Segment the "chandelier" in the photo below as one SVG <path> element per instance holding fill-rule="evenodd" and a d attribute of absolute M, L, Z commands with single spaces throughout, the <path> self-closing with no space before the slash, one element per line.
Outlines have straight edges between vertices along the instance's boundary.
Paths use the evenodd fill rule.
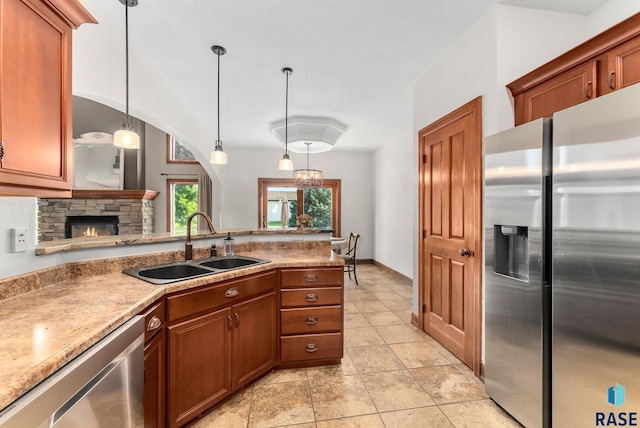
<path fill-rule="evenodd" d="M 309 146 L 313 143 L 309 142 L 305 142 L 307 149 L 307 169 L 299 169 L 295 170 L 293 175 L 294 181 L 294 186 L 298 188 L 321 188 L 323 184 L 323 173 L 321 170 L 309 169 Z"/>

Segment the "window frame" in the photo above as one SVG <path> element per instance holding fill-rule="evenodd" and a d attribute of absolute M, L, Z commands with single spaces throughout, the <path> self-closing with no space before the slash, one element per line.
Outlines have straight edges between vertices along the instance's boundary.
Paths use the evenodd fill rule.
<path fill-rule="evenodd" d="M 295 188 L 293 178 L 258 178 L 258 228 L 263 228 L 264 221 L 267 217 L 268 204 L 267 195 L 269 187 L 286 187 Z M 341 179 L 324 179 L 322 188 L 332 188 L 332 212 L 333 236 L 341 236 Z M 298 200 L 303 200 L 303 188 L 297 188 Z M 298 203 L 298 214 L 302 213 L 303 205 Z"/>
<path fill-rule="evenodd" d="M 178 141 L 171 135 L 167 133 L 166 140 L 166 164 L 199 164 L 199 161 L 195 159 L 193 160 L 180 160 L 172 159 L 173 152 L 172 148 L 173 144 L 173 141 Z"/>
<path fill-rule="evenodd" d="M 179 179 L 167 178 L 166 183 L 166 191 L 167 196 L 166 201 L 166 231 L 173 235 L 175 232 L 173 229 L 174 220 L 173 217 L 174 193 L 172 189 L 174 184 L 194 184 L 198 185 L 199 183 L 198 179 L 184 179 L 186 178 Z"/>

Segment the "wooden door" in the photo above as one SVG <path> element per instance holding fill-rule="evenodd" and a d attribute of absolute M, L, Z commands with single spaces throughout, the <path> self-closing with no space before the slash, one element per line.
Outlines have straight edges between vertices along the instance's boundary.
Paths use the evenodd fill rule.
<path fill-rule="evenodd" d="M 234 390 L 247 384 L 276 365 L 277 354 L 276 350 L 277 330 L 277 306 L 275 291 L 232 307 L 234 324 L 233 337 L 232 385 Z"/>
<path fill-rule="evenodd" d="M 168 389 L 169 427 L 180 427 L 227 396 L 231 393 L 231 347 L 232 325 L 231 308 L 227 308 L 168 327 L 168 364 L 169 370 Z"/>
<path fill-rule="evenodd" d="M 421 308 L 420 323 L 422 328 L 451 351 L 479 374 L 480 366 L 481 328 L 481 232 L 482 228 L 481 203 L 481 98 L 478 98 L 419 132 L 420 169 L 420 219 L 422 234 L 419 247 L 419 276 Z"/>

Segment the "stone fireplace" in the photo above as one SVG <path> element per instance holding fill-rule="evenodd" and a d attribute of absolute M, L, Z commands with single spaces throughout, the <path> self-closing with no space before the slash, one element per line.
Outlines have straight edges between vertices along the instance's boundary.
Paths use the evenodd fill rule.
<path fill-rule="evenodd" d="M 84 232 L 88 228 L 99 228 L 102 232 L 95 231 L 97 235 L 115 234 L 123 235 L 127 234 L 149 234 L 153 232 L 153 225 L 154 213 L 153 200 L 157 197 L 158 192 L 143 190 L 73 190 L 71 199 L 53 198 L 43 198 L 39 199 L 38 228 L 38 241 L 48 241 L 66 238 L 72 236 L 78 237 L 91 236 L 92 231 Z M 80 224 L 85 223 L 84 229 L 80 225 L 74 236 L 71 232 L 70 223 Z M 115 227 L 106 226 L 107 223 Z"/>

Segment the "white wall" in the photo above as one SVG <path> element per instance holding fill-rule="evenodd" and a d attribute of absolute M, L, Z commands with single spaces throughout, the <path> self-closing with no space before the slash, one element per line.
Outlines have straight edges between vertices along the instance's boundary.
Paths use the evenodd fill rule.
<path fill-rule="evenodd" d="M 282 150 L 234 149 L 225 145 L 225 151 L 228 155 L 228 164 L 215 167 L 220 179 L 219 183 L 214 183 L 214 199 L 218 195 L 220 204 L 217 210 L 214 205 L 214 226 L 219 227 L 221 218 L 222 228 L 235 228 L 258 227 L 258 178 L 291 178 L 291 172 L 278 171 L 278 162 L 282 155 Z M 374 258 L 374 214 L 373 154 L 369 152 L 356 152 L 333 151 L 310 155 L 310 168 L 324 170 L 325 179 L 341 179 L 341 234 L 347 237 L 349 232 L 360 233 L 358 258 L 369 259 Z M 295 168 L 306 168 L 306 154 L 290 153 Z"/>

